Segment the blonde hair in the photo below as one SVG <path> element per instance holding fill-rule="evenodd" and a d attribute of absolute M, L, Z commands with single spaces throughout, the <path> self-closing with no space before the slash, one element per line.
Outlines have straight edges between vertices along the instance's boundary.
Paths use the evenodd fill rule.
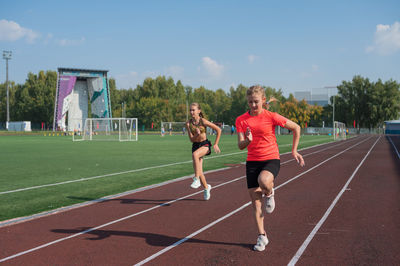
<path fill-rule="evenodd" d="M 204 118 L 204 116 L 201 110 L 202 110 L 200 104 L 198 102 L 194 102 L 189 105 L 191 106 L 197 106 L 197 107 L 200 111 L 199 116 L 202 118 Z"/>
<path fill-rule="evenodd" d="M 262 97 L 265 97 L 265 90 L 262 86 L 258 85 L 254 85 L 254 86 L 249 87 L 246 94 L 248 96 L 250 96 L 254 94 L 261 94 Z"/>

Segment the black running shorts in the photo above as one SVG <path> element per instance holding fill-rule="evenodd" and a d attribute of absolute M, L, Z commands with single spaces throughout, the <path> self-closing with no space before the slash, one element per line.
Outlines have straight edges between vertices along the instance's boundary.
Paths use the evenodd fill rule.
<path fill-rule="evenodd" d="M 210 155 L 211 153 L 211 146 L 212 146 L 211 142 L 207 139 L 201 142 L 194 142 L 192 145 L 192 153 L 194 152 L 201 147 L 208 147 L 208 153 L 207 151 L 206 155 Z"/>
<path fill-rule="evenodd" d="M 271 159 L 273 160 L 259 161 L 247 161 L 246 164 L 246 174 L 247 184 L 248 188 L 255 188 L 259 187 L 258 178 L 262 170 L 264 170 L 268 171 L 272 173 L 274 177 L 274 179 L 276 178 L 279 172 L 280 168 L 280 160 L 278 159 Z"/>

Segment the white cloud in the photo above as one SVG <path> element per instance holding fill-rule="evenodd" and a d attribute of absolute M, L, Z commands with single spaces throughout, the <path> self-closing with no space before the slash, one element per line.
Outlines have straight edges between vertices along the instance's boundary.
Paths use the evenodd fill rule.
<path fill-rule="evenodd" d="M 166 76 L 171 76 L 174 80 L 177 79 L 181 79 L 183 77 L 184 69 L 183 67 L 179 66 L 170 66 L 164 71 L 166 74 Z"/>
<path fill-rule="evenodd" d="M 254 55 L 248 55 L 247 58 L 250 64 L 252 64 L 257 58 L 258 60 L 258 56 Z"/>
<path fill-rule="evenodd" d="M 3 19 L 1 20 L 0 21 L 0 41 L 16 41 L 22 38 L 25 38 L 28 43 L 32 43 L 36 40 L 35 39 L 39 37 L 39 33 L 37 33 L 30 29 L 21 27 L 19 24 L 13 21 L 8 21 L 4 19 Z"/>
<path fill-rule="evenodd" d="M 83 37 L 79 38 L 81 39 L 76 40 L 66 39 L 56 40 L 56 43 L 61 46 L 77 46 L 83 44 L 85 42 L 85 38 Z"/>
<path fill-rule="evenodd" d="M 311 66 L 311 70 L 307 70 L 307 71 L 300 72 L 300 77 L 305 78 L 310 78 L 314 76 L 315 73 L 316 75 L 319 70 L 319 66 L 315 64 L 312 64 Z"/>
<path fill-rule="evenodd" d="M 46 46 L 47 45 L 53 37 L 54 36 L 50 33 L 48 33 L 45 38 L 43 42 Z"/>
<path fill-rule="evenodd" d="M 128 89 L 129 88 L 135 88 L 138 83 L 139 85 L 139 76 L 138 72 L 134 71 L 129 71 L 128 73 L 118 74 L 116 75 L 115 80 L 116 78 L 117 87 L 120 88 Z"/>
<path fill-rule="evenodd" d="M 138 75 L 138 73 L 134 71 L 130 71 L 128 75 L 132 77 L 137 77 Z"/>
<path fill-rule="evenodd" d="M 312 74 L 309 72 L 300 72 L 300 77 L 303 78 L 308 78 L 312 77 Z"/>
<path fill-rule="evenodd" d="M 224 66 L 219 64 L 218 63 L 218 62 L 214 60 L 209 57 L 203 57 L 202 60 L 202 65 L 209 75 L 215 78 L 218 78 L 222 76 L 224 70 Z"/>
<path fill-rule="evenodd" d="M 154 79 L 161 74 L 157 71 L 145 71 L 142 73 L 143 79 L 144 80 L 145 78 L 149 78 L 149 77 L 153 79 Z"/>
<path fill-rule="evenodd" d="M 154 79 L 159 76 L 163 74 L 157 71 L 146 71 L 142 72 L 130 71 L 126 73 L 117 74 L 115 77 L 117 83 L 117 87 L 126 89 L 131 88 L 136 88 L 136 86 L 143 83 L 146 78 L 150 78 Z"/>
<path fill-rule="evenodd" d="M 388 55 L 393 54 L 400 50 L 400 23 L 396 21 L 393 25 L 387 25 L 379 24 L 376 26 L 376 30 L 374 36 L 374 44 L 366 48 L 367 53 L 375 52 L 381 55 Z"/>

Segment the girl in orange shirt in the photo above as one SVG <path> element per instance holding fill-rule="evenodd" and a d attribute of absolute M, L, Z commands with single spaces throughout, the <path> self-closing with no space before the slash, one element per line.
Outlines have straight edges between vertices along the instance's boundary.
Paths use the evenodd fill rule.
<path fill-rule="evenodd" d="M 254 250 L 263 251 L 269 242 L 264 227 L 264 216 L 262 210 L 262 197 L 265 196 L 265 208 L 267 213 L 271 213 L 275 209 L 274 192 L 274 179 L 278 175 L 280 167 L 280 156 L 275 134 L 275 128 L 277 125 L 287 128 L 293 132 L 293 138 L 292 155 L 301 166 L 305 166 L 303 158 L 297 151 L 300 135 L 300 126 L 288 119 L 276 113 L 263 109 L 264 106 L 268 107 L 270 101 L 266 102 L 265 91 L 263 87 L 259 86 L 252 86 L 247 91 L 247 99 L 250 110 L 236 119 L 236 125 L 238 136 L 238 145 L 241 150 L 247 148 L 246 173 L 248 191 L 251 198 L 256 222 L 259 235 Z"/>

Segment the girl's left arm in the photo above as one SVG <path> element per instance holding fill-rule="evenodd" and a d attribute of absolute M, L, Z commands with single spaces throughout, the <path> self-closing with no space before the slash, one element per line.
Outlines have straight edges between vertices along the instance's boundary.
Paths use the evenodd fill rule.
<path fill-rule="evenodd" d="M 216 141 L 215 139 L 214 148 L 215 152 L 218 153 L 220 152 L 218 145 L 220 138 L 222 130 L 216 125 L 213 123 L 203 118 L 203 121 L 204 125 L 213 129 L 217 132 Z"/>
<path fill-rule="evenodd" d="M 300 166 L 304 166 L 305 165 L 303 157 L 297 152 L 297 150 L 299 142 L 301 129 L 299 125 L 294 122 L 288 119 L 284 127 L 292 131 L 293 133 L 293 139 L 292 154 L 294 158 L 300 165 Z"/>

